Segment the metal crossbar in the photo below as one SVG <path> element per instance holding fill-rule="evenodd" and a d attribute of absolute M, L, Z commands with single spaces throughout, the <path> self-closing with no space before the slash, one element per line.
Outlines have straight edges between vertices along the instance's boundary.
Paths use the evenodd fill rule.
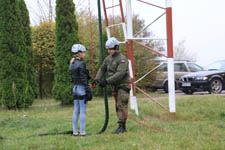
<path fill-rule="evenodd" d="M 135 34 L 134 37 L 135 37 L 144 31 L 150 26 L 154 23 L 164 15 L 167 13 L 165 12 L 158 17 L 151 23 L 145 27 L 140 31 Z"/>
<path fill-rule="evenodd" d="M 149 47 L 139 42 L 135 41 L 134 40 L 135 43 L 148 49 L 159 55 L 166 57 L 167 57 L 167 56 Z"/>
<path fill-rule="evenodd" d="M 116 5 L 115 5 L 105 8 L 108 9 L 120 6 L 120 4 Z"/>
<path fill-rule="evenodd" d="M 168 112 L 169 112 L 168 108 L 164 106 L 155 99 L 148 94 L 144 91 L 138 87 L 136 86 L 135 85 L 136 89 L 137 89 L 147 97 L 155 103 L 159 105 L 161 107 Z"/>
<path fill-rule="evenodd" d="M 137 0 L 137 1 L 150 5 L 158 8 L 163 9 L 165 10 L 166 8 L 160 6 L 147 2 L 146 2 L 142 0 Z"/>

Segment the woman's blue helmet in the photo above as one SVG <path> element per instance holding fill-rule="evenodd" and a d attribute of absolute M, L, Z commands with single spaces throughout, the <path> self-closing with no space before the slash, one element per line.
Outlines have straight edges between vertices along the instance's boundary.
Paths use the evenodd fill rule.
<path fill-rule="evenodd" d="M 74 44 L 72 47 L 72 51 L 71 49 L 72 53 L 78 53 L 79 51 L 84 52 L 86 51 L 85 45 L 84 47 L 82 44 Z"/>

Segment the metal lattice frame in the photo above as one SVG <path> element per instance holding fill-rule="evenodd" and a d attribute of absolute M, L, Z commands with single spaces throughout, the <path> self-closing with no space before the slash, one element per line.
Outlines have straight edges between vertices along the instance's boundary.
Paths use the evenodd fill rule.
<path fill-rule="evenodd" d="M 136 114 L 138 115 L 138 111 L 136 99 L 135 85 L 134 58 L 133 43 L 135 43 L 144 47 L 159 55 L 166 57 L 168 60 L 168 78 L 169 100 L 169 112 L 174 113 L 176 112 L 175 105 L 175 95 L 174 74 L 174 69 L 173 48 L 173 43 L 172 22 L 172 0 L 165 0 L 166 4 L 166 8 L 141 0 L 136 0 L 138 1 L 157 8 L 165 10 L 165 12 L 158 17 L 151 23 L 138 32 L 133 36 L 132 14 L 132 9 L 131 0 L 126 0 L 126 4 L 127 12 L 126 17 L 127 24 L 125 23 L 125 19 L 124 15 L 123 10 L 122 0 L 119 0 L 119 4 L 111 6 L 106 8 L 105 1 L 106 0 L 102 0 L 104 10 L 106 27 L 108 38 L 110 38 L 110 28 L 121 25 L 123 27 L 123 31 L 125 39 L 120 43 L 125 43 L 127 52 L 127 55 L 129 63 L 129 71 L 132 84 L 130 96 L 131 104 L 131 109 L 132 109 L 136 110 Z M 165 55 L 156 50 L 153 49 L 137 41 L 138 40 L 153 40 L 149 38 L 137 38 L 136 36 L 147 29 L 164 15 L 166 15 L 167 41 L 167 55 Z M 107 9 L 113 8 L 116 7 L 120 7 L 122 21 L 118 24 L 114 24 L 109 26 L 107 14 Z M 136 87 L 138 90 L 146 95 L 148 93 L 146 93 L 142 90 L 140 88 Z M 161 107 L 168 111 L 168 109 L 160 104 Z M 148 95 L 147 97 L 154 101 L 152 97 Z M 156 39 L 159 40 L 166 40 L 164 39 Z"/>

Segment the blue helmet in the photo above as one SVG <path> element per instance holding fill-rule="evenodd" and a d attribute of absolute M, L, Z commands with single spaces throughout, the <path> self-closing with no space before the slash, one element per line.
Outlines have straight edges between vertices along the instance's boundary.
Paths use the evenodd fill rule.
<path fill-rule="evenodd" d="M 84 46 L 81 44 L 74 44 L 72 47 L 72 51 L 71 49 L 72 53 L 76 53 L 80 51 L 83 52 L 87 51 L 86 50 L 85 46 Z"/>
<path fill-rule="evenodd" d="M 118 50 L 119 45 L 119 41 L 114 37 L 112 37 L 107 40 L 105 45 L 106 49 L 113 49 Z"/>

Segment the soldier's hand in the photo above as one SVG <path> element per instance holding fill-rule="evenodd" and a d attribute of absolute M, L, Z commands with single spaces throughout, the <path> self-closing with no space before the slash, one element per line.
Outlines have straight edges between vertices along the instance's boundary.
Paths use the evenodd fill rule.
<path fill-rule="evenodd" d="M 101 87 L 105 87 L 107 84 L 107 80 L 102 80 L 99 84 Z"/>

